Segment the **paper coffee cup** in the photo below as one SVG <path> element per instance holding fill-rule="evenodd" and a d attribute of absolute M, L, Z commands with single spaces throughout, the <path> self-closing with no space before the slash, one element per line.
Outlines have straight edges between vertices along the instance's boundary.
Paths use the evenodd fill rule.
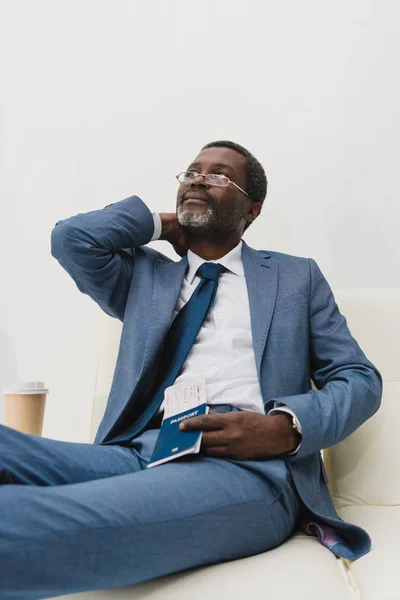
<path fill-rule="evenodd" d="M 10 384 L 7 388 L 3 390 L 5 425 L 9 426 L 22 432 L 37 435 L 42 435 L 45 407 L 48 390 L 45 386 L 44 382 L 23 382 L 21 383 Z"/>

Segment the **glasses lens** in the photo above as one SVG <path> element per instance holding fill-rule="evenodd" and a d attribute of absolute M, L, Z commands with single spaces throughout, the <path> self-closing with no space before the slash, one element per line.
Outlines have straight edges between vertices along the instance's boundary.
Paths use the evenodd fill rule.
<path fill-rule="evenodd" d="M 181 183 L 185 183 L 193 181 L 196 178 L 197 174 L 196 172 L 183 172 L 178 175 L 178 181 Z"/>
<path fill-rule="evenodd" d="M 224 175 L 220 174 L 208 174 L 206 178 L 208 184 L 218 186 L 227 186 L 229 182 L 229 178 Z"/>

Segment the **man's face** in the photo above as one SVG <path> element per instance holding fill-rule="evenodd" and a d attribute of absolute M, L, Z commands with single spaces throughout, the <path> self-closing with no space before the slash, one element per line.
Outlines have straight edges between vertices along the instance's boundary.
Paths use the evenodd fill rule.
<path fill-rule="evenodd" d="M 212 186 L 206 184 L 204 177 L 198 177 L 191 182 L 180 184 L 177 194 L 177 215 L 179 223 L 192 234 L 207 237 L 226 234 L 236 230 L 241 234 L 246 223 L 244 216 L 253 202 L 230 182 L 226 187 Z M 187 167 L 186 171 L 195 171 L 202 174 L 223 174 L 243 189 L 246 189 L 245 157 L 237 152 L 229 148 L 212 147 L 201 151 L 195 160 Z"/>

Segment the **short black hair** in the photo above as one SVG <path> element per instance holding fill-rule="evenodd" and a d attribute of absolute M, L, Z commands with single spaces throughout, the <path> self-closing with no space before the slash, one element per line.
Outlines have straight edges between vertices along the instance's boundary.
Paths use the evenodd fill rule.
<path fill-rule="evenodd" d="M 239 144 L 226 140 L 224 141 L 219 141 L 211 142 L 205 145 L 201 150 L 214 147 L 224 147 L 232 149 L 246 157 L 245 171 L 246 173 L 246 185 L 245 190 L 252 200 L 263 204 L 267 193 L 267 178 L 264 169 L 258 160 L 247 150 Z"/>

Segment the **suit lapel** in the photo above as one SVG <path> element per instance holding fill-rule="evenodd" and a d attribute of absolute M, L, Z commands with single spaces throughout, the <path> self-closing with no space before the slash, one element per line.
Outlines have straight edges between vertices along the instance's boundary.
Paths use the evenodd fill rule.
<path fill-rule="evenodd" d="M 166 262 L 159 260 L 155 262 L 154 271 L 154 292 L 153 313 L 151 316 L 152 329 L 154 336 L 152 336 L 151 347 L 155 344 L 157 348 L 161 343 L 171 323 L 173 312 L 178 299 L 188 262 L 186 255 L 179 262 Z"/>
<path fill-rule="evenodd" d="M 266 252 L 253 250 L 243 241 L 242 254 L 249 300 L 253 341 L 257 370 L 260 379 L 261 377 L 261 363 L 273 313 L 276 299 L 278 282 L 278 264 L 275 258 Z"/>

